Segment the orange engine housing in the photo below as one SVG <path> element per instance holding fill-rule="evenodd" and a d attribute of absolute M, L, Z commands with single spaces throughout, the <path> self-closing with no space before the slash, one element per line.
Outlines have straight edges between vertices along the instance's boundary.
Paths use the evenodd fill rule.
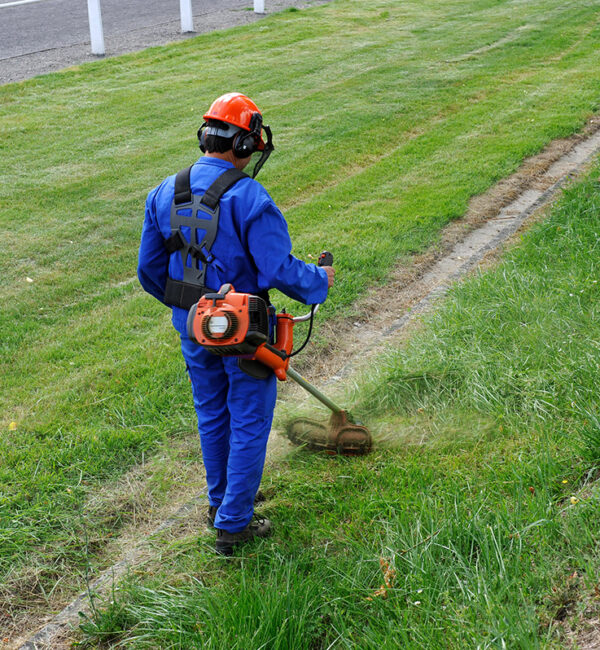
<path fill-rule="evenodd" d="M 289 365 L 289 357 L 293 344 L 293 319 L 289 314 L 277 314 L 276 345 L 269 344 L 269 322 L 268 307 L 263 299 L 252 294 L 236 292 L 230 284 L 222 286 L 218 293 L 206 294 L 190 309 L 187 324 L 188 337 L 214 354 L 224 356 L 234 356 L 258 361 L 273 369 L 278 379 L 285 381 L 287 369 Z"/>

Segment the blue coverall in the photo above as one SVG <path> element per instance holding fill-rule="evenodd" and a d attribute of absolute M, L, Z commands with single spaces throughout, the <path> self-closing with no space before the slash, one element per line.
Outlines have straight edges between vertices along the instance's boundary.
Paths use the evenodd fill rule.
<path fill-rule="evenodd" d="M 252 518 L 254 498 L 260 484 L 276 398 L 276 377 L 272 374 L 268 379 L 254 379 L 238 369 L 237 358 L 224 358 L 211 354 L 188 338 L 186 330 L 187 310 L 172 306 L 172 323 L 180 335 L 182 351 L 191 381 L 208 489 L 209 505 L 218 507 L 214 526 L 232 533 L 243 530 Z M 231 283 L 236 291 L 254 293 L 274 288 L 305 304 L 323 303 L 327 295 L 328 283 L 326 271 L 313 264 L 307 264 L 291 255 L 291 243 L 285 219 L 265 189 L 255 180 L 243 178 L 225 193 L 220 200 L 220 215 L 217 235 L 211 251 L 216 260 L 208 266 L 205 281 L 207 287 L 217 290 L 223 283 Z M 174 195 L 174 176 L 170 176 L 148 194 L 139 253 L 138 277 L 144 289 L 162 303 L 167 276 L 179 281 L 184 277 L 179 251 L 169 255 L 163 242 L 171 235 L 170 210 Z M 192 194 L 202 195 L 217 177 L 234 165 L 218 158 L 202 157 L 193 166 L 191 172 Z"/>

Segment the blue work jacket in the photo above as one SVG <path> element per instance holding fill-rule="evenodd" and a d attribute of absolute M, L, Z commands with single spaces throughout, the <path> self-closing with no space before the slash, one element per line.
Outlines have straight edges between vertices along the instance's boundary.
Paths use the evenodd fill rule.
<path fill-rule="evenodd" d="M 220 214 L 217 235 L 211 251 L 216 261 L 208 265 L 205 281 L 207 287 L 217 290 L 223 283 L 231 283 L 236 291 L 254 293 L 274 288 L 307 305 L 325 302 L 328 289 L 327 273 L 315 264 L 307 264 L 291 255 L 291 243 L 286 220 L 265 189 L 256 181 L 250 178 L 242 178 L 220 198 Z M 144 222 L 139 252 L 138 275 L 142 288 L 162 302 L 168 275 L 175 280 L 183 280 L 183 269 L 180 252 L 168 254 L 164 242 L 171 234 L 170 213 L 174 195 L 175 174 L 166 179 L 149 193 L 146 201 Z M 210 157 L 202 157 L 192 167 L 190 178 L 192 193 L 201 196 L 219 175 L 233 166 L 230 162 Z M 181 333 L 186 333 L 187 311 L 173 306 L 172 324 Z"/>

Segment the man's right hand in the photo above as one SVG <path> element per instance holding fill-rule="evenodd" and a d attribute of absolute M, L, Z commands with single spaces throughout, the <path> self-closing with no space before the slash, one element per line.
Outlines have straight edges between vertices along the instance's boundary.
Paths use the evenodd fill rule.
<path fill-rule="evenodd" d="M 322 266 L 324 267 L 320 267 L 327 273 L 328 283 L 328 289 L 330 289 L 334 284 L 335 269 L 331 266 Z"/>

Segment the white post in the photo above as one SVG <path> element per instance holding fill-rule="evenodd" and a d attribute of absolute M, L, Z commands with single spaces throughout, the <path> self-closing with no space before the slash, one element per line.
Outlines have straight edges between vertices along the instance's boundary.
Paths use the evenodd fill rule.
<path fill-rule="evenodd" d="M 191 0 L 180 0 L 181 27 L 181 32 L 193 32 L 194 30 L 192 9 L 192 5 Z"/>
<path fill-rule="evenodd" d="M 264 14 L 265 12 L 265 4 L 264 0 L 254 0 L 254 12 L 257 13 Z"/>
<path fill-rule="evenodd" d="M 101 13 L 100 0 L 88 0 L 88 12 L 91 43 L 91 53 L 97 55 L 105 55 L 105 48 Z"/>

